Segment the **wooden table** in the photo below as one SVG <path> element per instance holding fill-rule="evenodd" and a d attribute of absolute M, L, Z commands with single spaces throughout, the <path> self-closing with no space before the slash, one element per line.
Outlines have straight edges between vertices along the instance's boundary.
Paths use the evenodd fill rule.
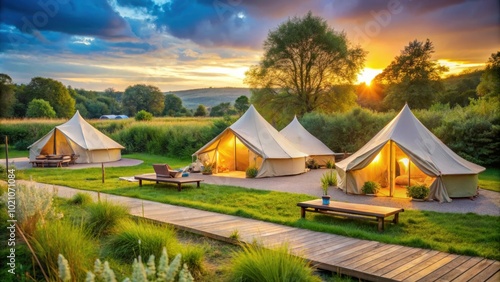
<path fill-rule="evenodd" d="M 323 205 L 321 199 L 315 200 L 297 203 L 297 206 L 301 207 L 301 217 L 305 218 L 305 211 L 347 217 L 353 218 L 374 220 L 378 222 L 378 231 L 383 231 L 385 218 L 394 215 L 392 222 L 393 223 L 397 224 L 399 220 L 399 213 L 405 210 L 401 208 L 397 208 L 350 203 L 331 201 L 329 205 Z"/>
<path fill-rule="evenodd" d="M 159 177 L 155 174 L 142 174 L 144 175 L 138 175 L 133 177 L 138 180 L 139 180 L 139 186 L 142 187 L 142 182 L 143 180 L 150 181 L 154 181 L 158 184 L 159 182 L 170 183 L 176 183 L 178 186 L 178 191 L 181 191 L 181 185 L 187 183 L 197 183 L 197 187 L 199 188 L 200 186 L 200 182 L 205 180 L 201 179 L 197 179 L 188 177 L 173 178 L 165 177 Z"/>

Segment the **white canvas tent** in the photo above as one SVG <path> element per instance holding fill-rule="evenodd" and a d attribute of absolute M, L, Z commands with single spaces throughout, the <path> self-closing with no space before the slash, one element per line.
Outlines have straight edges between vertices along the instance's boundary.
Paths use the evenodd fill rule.
<path fill-rule="evenodd" d="M 325 165 L 329 161 L 334 163 L 334 152 L 325 145 L 325 144 L 310 133 L 301 125 L 296 116 L 295 116 L 293 120 L 284 128 L 280 132 L 283 136 L 293 143 L 297 149 L 309 155 L 309 158 L 313 158 L 319 165 Z"/>
<path fill-rule="evenodd" d="M 121 159 L 121 150 L 125 148 L 96 129 L 81 117 L 78 110 L 73 117 L 65 123 L 56 127 L 43 137 L 28 147 L 29 151 L 30 160 L 34 160 L 39 155 L 68 155 L 75 154 L 79 156 L 75 163 L 94 163 L 116 161 Z"/>
<path fill-rule="evenodd" d="M 412 113 L 406 104 L 399 114 L 362 148 L 349 157 L 337 163 L 336 168 L 339 178 L 339 186 L 348 193 L 361 194 L 361 188 L 365 181 L 376 181 L 383 187 L 387 187 L 389 196 L 393 196 L 397 187 L 404 187 L 409 185 L 426 183 L 430 188 L 429 199 L 435 199 L 441 202 L 451 202 L 450 197 L 471 197 L 477 194 L 478 173 L 483 172 L 484 168 L 463 159 L 452 151 L 426 128 Z"/>
<path fill-rule="evenodd" d="M 215 164 L 215 173 L 229 171 L 244 171 L 249 167 L 255 166 L 258 170 L 257 178 L 299 174 L 305 172 L 305 160 L 307 155 L 296 148 L 287 140 L 257 112 L 252 104 L 249 109 L 233 124 L 199 150 L 193 154 L 205 165 L 209 163 Z"/>

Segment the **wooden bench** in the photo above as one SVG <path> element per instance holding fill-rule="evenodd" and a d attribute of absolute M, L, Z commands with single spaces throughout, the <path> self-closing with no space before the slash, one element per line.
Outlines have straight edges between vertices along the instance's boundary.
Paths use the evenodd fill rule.
<path fill-rule="evenodd" d="M 165 177 L 160 177 L 155 174 L 142 174 L 144 175 L 138 175 L 133 177 L 138 180 L 139 180 L 139 186 L 142 187 L 142 182 L 143 180 L 150 181 L 154 181 L 158 184 L 159 182 L 170 183 L 174 183 L 178 185 L 178 191 L 181 191 L 181 185 L 187 183 L 197 183 L 197 187 L 199 188 L 200 186 L 200 182 L 205 180 L 201 179 L 198 179 L 186 177 L 177 178 Z"/>
<path fill-rule="evenodd" d="M 53 164 L 57 167 L 62 167 L 65 163 L 68 167 L 71 160 L 69 159 L 46 159 L 44 160 L 40 160 L 30 161 L 33 167 L 39 167 L 37 166 L 45 167 L 45 165 L 49 166 Z"/>
<path fill-rule="evenodd" d="M 383 231 L 385 218 L 394 215 L 392 223 L 397 224 L 399 220 L 399 213 L 405 210 L 401 208 L 397 208 L 378 206 L 359 204 L 340 202 L 331 201 L 329 205 L 323 205 L 321 199 L 315 200 L 297 203 L 297 206 L 301 207 L 301 217 L 305 218 L 306 212 L 312 212 L 345 217 L 353 218 L 374 220 L 378 222 L 378 231 Z"/>

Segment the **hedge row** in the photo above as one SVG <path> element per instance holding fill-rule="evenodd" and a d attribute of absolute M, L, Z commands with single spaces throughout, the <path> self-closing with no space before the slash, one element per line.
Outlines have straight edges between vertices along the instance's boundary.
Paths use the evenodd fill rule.
<path fill-rule="evenodd" d="M 440 139 L 454 151 L 466 159 L 482 165 L 493 166 L 500 166 L 500 113 L 496 107 L 499 103 L 492 103 L 482 100 L 476 100 L 466 107 L 456 107 L 451 109 L 446 105 L 435 105 L 428 110 L 413 111 L 419 120 Z M 221 132 L 235 120 L 234 119 L 216 119 L 211 123 L 171 123 L 160 121 L 147 122 L 121 121 L 102 123 L 97 123 L 96 127 L 126 147 L 125 153 L 134 152 L 143 152 L 168 156 L 183 157 L 189 156 Z M 355 108 L 345 113 L 324 114 L 318 113 L 310 113 L 299 119 L 304 127 L 321 140 L 335 152 L 354 152 L 360 148 L 397 115 L 397 112 L 379 113 L 360 108 Z M 9 135 L 10 145 L 14 145 L 18 149 L 24 149 L 52 129 L 55 124 L 47 123 L 27 122 L 0 124 L 0 136 Z"/>

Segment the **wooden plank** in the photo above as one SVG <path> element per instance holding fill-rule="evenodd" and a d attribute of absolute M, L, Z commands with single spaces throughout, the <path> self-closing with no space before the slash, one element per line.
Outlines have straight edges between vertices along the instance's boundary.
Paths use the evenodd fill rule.
<path fill-rule="evenodd" d="M 323 205 L 321 199 L 316 199 L 318 200 L 314 200 L 298 203 L 297 205 L 301 207 L 307 207 L 328 210 L 340 212 L 350 213 L 371 216 L 379 216 L 386 217 L 405 210 L 401 208 L 398 208 L 379 206 L 360 204 L 350 203 L 331 201 L 329 205 Z"/>
<path fill-rule="evenodd" d="M 430 281 L 434 281 L 438 279 L 449 272 L 465 262 L 471 258 L 472 257 L 464 256 L 457 256 L 455 259 L 433 271 L 419 280 L 417 281 L 423 281 L 421 282 Z"/>
<path fill-rule="evenodd" d="M 484 259 L 472 267 L 463 272 L 463 273 L 454 280 L 454 282 L 462 282 L 471 280 L 474 277 L 484 270 L 494 262 L 491 260 Z"/>
<path fill-rule="evenodd" d="M 446 258 L 449 254 L 437 251 L 436 251 L 434 255 L 430 255 L 426 257 L 424 255 L 421 260 L 416 260 L 415 259 L 416 263 L 412 262 L 404 267 L 403 271 L 396 275 L 390 278 L 392 278 L 399 281 L 408 279 L 412 276 L 420 271 L 425 269 L 431 266 L 436 263 L 442 259 Z M 411 281 L 419 280 L 415 278 Z"/>
<path fill-rule="evenodd" d="M 322 251 L 326 252 L 330 252 L 332 250 L 338 249 L 338 246 L 343 243 L 346 242 L 351 241 L 347 238 L 339 239 L 334 242 L 333 243 L 330 237 L 326 237 L 326 239 L 320 241 L 318 237 L 318 244 L 310 245 L 308 246 L 306 251 L 312 255 L 317 255 Z"/>
<path fill-rule="evenodd" d="M 411 268 L 416 267 L 420 264 L 424 262 L 425 260 L 429 259 L 439 253 L 438 251 L 429 251 L 424 253 L 419 256 L 413 258 L 402 263 L 397 267 L 392 269 L 391 271 L 387 272 L 380 276 L 382 276 L 388 278 L 393 278 L 399 274 Z"/>
<path fill-rule="evenodd" d="M 364 254 L 363 256 L 355 257 L 351 259 L 342 262 L 340 265 L 345 266 L 355 265 L 357 269 L 361 266 L 367 263 L 370 263 L 378 260 L 378 259 L 387 255 L 402 248 L 402 246 L 392 245 L 383 245 L 378 248 Z"/>
<path fill-rule="evenodd" d="M 488 282 L 496 282 L 500 281 L 500 272 L 496 272 L 494 275 L 487 280 L 485 281 Z"/>
<path fill-rule="evenodd" d="M 296 241 L 292 241 L 294 246 L 290 246 L 290 250 L 293 252 L 298 253 L 306 252 L 312 254 L 314 254 L 316 251 L 324 249 L 331 245 L 332 245 L 331 239 L 328 233 L 323 236 L 320 234 L 313 234 L 313 236 L 302 239 L 300 243 Z"/>
<path fill-rule="evenodd" d="M 371 249 L 375 248 L 380 244 L 379 242 L 371 241 L 361 241 L 360 243 L 347 250 L 345 250 L 339 253 L 335 252 L 332 258 L 324 261 L 333 264 L 337 264 L 341 262 L 349 259 L 355 256 L 360 255 L 371 250 Z"/>
<path fill-rule="evenodd" d="M 479 263 L 479 262 L 484 259 L 475 257 L 471 257 L 471 258 L 456 267 L 448 272 L 448 273 L 435 280 L 436 281 L 451 281 L 453 280 L 464 272 L 468 269 Z"/>
<path fill-rule="evenodd" d="M 382 256 L 377 259 L 371 260 L 368 262 L 360 265 L 355 268 L 360 271 L 364 271 L 367 269 L 371 269 L 371 270 L 375 269 L 378 264 L 382 264 L 396 256 L 401 256 L 401 254 L 408 253 L 406 252 L 413 250 L 409 247 L 397 246 L 401 248 L 399 248 Z"/>
<path fill-rule="evenodd" d="M 333 245 L 315 253 L 315 254 L 311 255 L 309 259 L 317 261 L 322 261 L 326 258 L 335 255 L 351 248 L 355 245 L 359 244 L 359 240 L 354 239 L 350 238 L 352 239 L 346 240 L 338 244 Z"/>
<path fill-rule="evenodd" d="M 470 280 L 468 281 L 473 282 L 479 282 L 486 281 L 492 277 L 497 273 L 499 273 L 500 269 L 500 262 L 496 261 L 492 261 L 492 263 L 486 268 L 477 275 L 475 276 Z M 500 279 L 496 280 L 499 281 L 500 281 Z"/>
<path fill-rule="evenodd" d="M 429 265 L 429 264 L 424 268 L 410 276 L 404 279 L 404 281 L 417 281 L 428 275 L 434 271 L 449 263 L 454 260 L 459 256 L 457 255 L 451 254 L 447 254 L 444 258 Z"/>
<path fill-rule="evenodd" d="M 387 273 L 423 255 L 424 255 L 430 251 L 428 250 L 418 249 L 417 248 L 415 252 L 411 252 L 411 254 L 404 253 L 400 258 L 396 257 L 392 258 L 395 260 L 388 260 L 392 262 L 388 263 L 387 264 L 387 260 L 386 263 L 378 265 L 379 268 L 375 271 L 371 272 L 371 274 L 379 276 L 382 276 Z M 379 267 L 382 266 L 384 267 Z"/>

